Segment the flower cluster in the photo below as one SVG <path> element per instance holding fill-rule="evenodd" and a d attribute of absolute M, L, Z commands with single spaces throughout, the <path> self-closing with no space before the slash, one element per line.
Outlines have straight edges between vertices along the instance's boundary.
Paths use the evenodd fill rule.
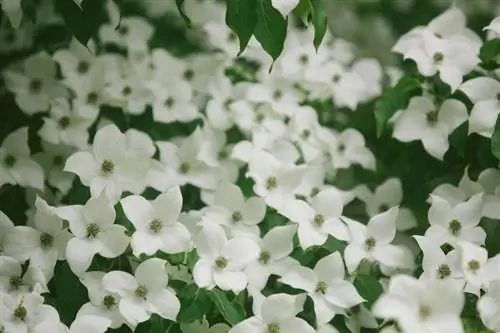
<path fill-rule="evenodd" d="M 466 25 L 466 16 L 454 6 L 424 26 L 416 27 L 401 37 L 392 50 L 411 62 L 419 87 L 410 94 L 396 90 L 408 75 L 398 68 L 382 66 L 376 59 L 357 57 L 355 46 L 328 34 L 317 52 L 312 44 L 313 30 L 295 27 L 290 13 L 299 1 L 272 1 L 281 14 L 290 18 L 290 28 L 283 55 L 273 64 L 255 38 L 238 58 L 239 40 L 224 22 L 224 5 L 217 1 L 186 1 L 186 10 L 196 28 L 184 38 L 197 47 L 196 52 L 179 51 L 184 43 L 160 44 L 162 31 L 152 23 L 177 10 L 173 1 L 140 1 L 146 16 L 124 15 L 116 27 L 116 8 L 110 0 L 108 20 L 86 47 L 74 39 L 65 47 L 34 53 L 1 71 L 7 95 L 22 122 L 3 137 L 0 149 L 0 192 L 23 187 L 28 207 L 25 218 L 0 213 L 0 332 L 15 333 L 136 331 L 236 333 L 310 333 L 362 332 L 372 328 L 384 333 L 465 332 L 464 310 L 471 306 L 476 327 L 500 332 L 500 248 L 494 247 L 500 208 L 500 171 L 498 165 L 473 167 L 480 172 L 472 180 L 467 165 L 458 164 L 461 180 L 441 178 L 415 203 L 411 201 L 413 183 L 427 182 L 425 170 L 417 170 L 422 179 L 408 179 L 398 157 L 389 157 L 398 173 L 389 173 L 371 132 L 351 121 L 385 106 L 386 90 L 409 98 L 387 117 L 393 131 L 386 140 L 403 152 L 414 142 L 431 169 L 447 162 L 455 134 L 466 124 L 464 140 L 495 140 L 495 122 L 500 112 L 500 73 L 483 66 L 482 47 L 500 37 L 500 17 L 486 26 L 491 40 L 484 41 Z M 11 1 L 3 0 L 2 5 L 18 35 L 27 31 Z M 363 176 L 384 174 L 375 182 L 363 182 Z"/>

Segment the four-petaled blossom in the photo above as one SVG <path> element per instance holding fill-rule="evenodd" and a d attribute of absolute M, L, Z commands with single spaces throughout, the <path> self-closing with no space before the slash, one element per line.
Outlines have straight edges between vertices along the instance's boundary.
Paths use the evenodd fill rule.
<path fill-rule="evenodd" d="M 90 198 L 85 205 L 74 205 L 55 208 L 54 211 L 60 218 L 68 221 L 70 229 L 75 237 L 69 240 L 66 249 L 66 258 L 72 270 L 76 275 L 80 275 L 88 269 L 94 256 L 98 254 L 106 258 L 115 258 L 122 254 L 126 249 L 129 243 L 129 239 L 126 233 L 126 228 L 121 225 L 114 224 L 116 215 L 115 211 L 112 204 L 103 192 L 100 196 Z"/>
<path fill-rule="evenodd" d="M 401 248 L 391 244 L 395 236 L 396 230 L 395 222 L 399 211 L 398 207 L 394 207 L 384 212 L 376 215 L 370 219 L 367 226 L 351 219 L 344 218 L 350 231 L 350 236 L 349 243 L 344 252 L 346 264 L 349 272 L 354 272 L 358 267 L 362 260 L 376 261 L 387 266 L 396 268 L 403 264 L 405 254 Z"/>
<path fill-rule="evenodd" d="M 223 290 L 230 290 L 236 293 L 243 291 L 246 287 L 248 282 L 247 278 L 243 270 L 247 265 L 259 256 L 260 252 L 259 247 L 251 237 L 243 236 L 238 236 L 228 240 L 222 227 L 215 223 L 208 222 L 204 223 L 201 231 L 195 238 L 196 249 L 200 258 L 196 263 L 193 269 L 193 275 L 195 283 L 201 288 L 213 288 L 216 286 Z"/>
<path fill-rule="evenodd" d="M 179 216 L 181 212 L 183 200 L 181 192 L 179 187 L 173 187 L 166 192 L 158 196 L 154 201 L 150 202 L 141 196 L 135 195 L 129 196 L 121 200 L 121 204 L 125 214 L 132 223 L 136 230 L 132 236 L 131 244 L 135 256 L 142 254 L 153 255 L 159 250 L 168 253 L 178 253 L 185 252 L 191 247 L 191 238 L 188 230 L 182 223 L 178 222 Z"/>
<path fill-rule="evenodd" d="M 313 301 L 316 315 L 318 322 L 322 324 L 327 323 L 337 314 L 343 314 L 345 310 L 362 303 L 365 300 L 360 296 L 352 283 L 345 280 L 345 270 L 343 261 L 339 252 L 335 252 L 323 258 L 318 261 L 314 269 L 310 269 L 302 266 L 297 266 L 290 269 L 279 281 L 298 289 L 306 291 Z"/>
<path fill-rule="evenodd" d="M 120 271 L 113 271 L 106 274 L 103 278 L 103 286 L 106 291 L 118 294 L 120 297 L 118 304 L 118 309 L 129 325 L 134 329 L 140 323 L 148 320 L 152 314 L 156 314 L 163 318 L 175 321 L 180 309 L 180 301 L 172 290 L 167 287 L 168 281 L 168 276 L 165 269 L 166 261 L 156 258 L 152 258 L 143 262 L 136 268 L 134 276 L 128 273 Z"/>

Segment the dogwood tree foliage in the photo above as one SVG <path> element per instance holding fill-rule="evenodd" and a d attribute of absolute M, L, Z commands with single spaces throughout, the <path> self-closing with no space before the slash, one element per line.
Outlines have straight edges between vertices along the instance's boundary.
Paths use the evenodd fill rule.
<path fill-rule="evenodd" d="M 396 38 L 386 51 L 394 62 L 367 56 L 365 46 L 341 37 L 335 22 L 327 22 L 329 3 L 316 0 L 258 0 L 30 1 L 0 0 L 2 12 L 0 27 L 0 143 L 0 333 L 128 333 L 348 333 L 500 333 L 500 169 L 500 18 L 491 14 L 500 9 L 495 2 L 398 1 L 332 2 L 347 30 L 376 16 L 383 28 L 362 28 L 366 38 L 388 42 L 379 29 L 389 29 Z"/>

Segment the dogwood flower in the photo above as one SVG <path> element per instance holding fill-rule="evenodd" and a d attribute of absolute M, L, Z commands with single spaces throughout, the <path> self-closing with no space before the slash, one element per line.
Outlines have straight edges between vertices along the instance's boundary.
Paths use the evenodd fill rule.
<path fill-rule="evenodd" d="M 274 333 L 278 332 L 303 333 L 314 333 L 315 331 L 306 321 L 295 316 L 302 310 L 302 305 L 298 306 L 297 303 L 300 295 L 296 296 L 285 294 L 274 294 L 264 299 L 259 307 L 254 306 L 254 316 L 247 319 L 239 323 L 230 329 L 229 333 L 260 332 L 270 332 Z"/>
<path fill-rule="evenodd" d="M 253 189 L 255 193 L 263 198 L 266 204 L 274 208 L 279 209 L 288 201 L 293 200 L 293 190 L 300 185 L 301 176 L 305 170 L 299 166 L 289 166 L 279 161 L 266 151 L 258 150 L 253 152 L 249 165 L 249 169 L 248 173 L 253 179 L 255 183 Z"/>
<path fill-rule="evenodd" d="M 153 255 L 159 250 L 168 253 L 178 253 L 187 251 L 191 245 L 191 239 L 189 231 L 183 224 L 178 222 L 179 217 L 182 207 L 183 198 L 179 187 L 173 187 L 166 192 L 158 196 L 154 201 L 150 202 L 141 196 L 135 195 L 129 196 L 121 200 L 121 204 L 125 214 L 132 223 L 136 230 L 132 236 L 131 241 L 131 245 L 135 256 L 142 254 Z"/>
<path fill-rule="evenodd" d="M 260 197 L 251 197 L 245 200 L 240 188 L 236 185 L 225 182 L 220 182 L 215 193 L 213 205 L 206 209 L 204 219 L 222 225 L 232 236 L 243 235 L 254 236 L 258 237 L 260 231 L 257 225 L 264 219 L 266 212 L 266 205 Z"/>
<path fill-rule="evenodd" d="M 497 117 L 500 113 L 500 82 L 492 78 L 486 77 L 479 77 L 467 81 L 461 85 L 458 89 L 464 92 L 467 96 L 474 104 L 469 120 L 469 134 L 473 133 L 477 133 L 488 138 L 492 136 Z"/>
<path fill-rule="evenodd" d="M 243 271 L 246 266 L 255 259 L 259 257 L 260 251 L 259 246 L 251 238 L 243 236 L 238 236 L 228 240 L 222 227 L 214 223 L 204 223 L 201 231 L 195 238 L 196 249 L 200 258 L 196 263 L 193 269 L 193 277 L 196 284 L 201 288 L 206 288 L 211 289 L 217 286 L 223 290 L 231 290 L 236 293 L 243 291 L 246 287 L 248 282 L 247 278 Z"/>
<path fill-rule="evenodd" d="M 57 260 L 65 260 L 65 254 L 66 246 L 72 235 L 63 226 L 63 221 L 54 212 L 52 208 L 42 199 L 38 196 L 35 203 L 36 209 L 34 216 L 34 228 L 27 226 L 17 226 L 13 228 L 5 242 L 5 252 L 15 258 L 21 261 L 25 261 L 29 259 L 31 263 L 40 268 L 48 282 L 52 277 Z"/>
<path fill-rule="evenodd" d="M 489 31 L 498 37 L 500 37 L 500 17 L 496 17 L 496 18 L 491 21 L 491 22 L 488 26 L 484 27 L 484 30 L 488 30 Z"/>
<path fill-rule="evenodd" d="M 317 319 L 320 324 L 324 324 L 328 322 L 337 314 L 345 313 L 344 311 L 365 301 L 358 293 L 352 283 L 345 280 L 345 272 L 343 260 L 339 252 L 334 252 L 318 261 L 314 269 L 310 269 L 302 266 L 296 266 L 292 268 L 284 274 L 280 281 L 293 287 L 307 292 L 314 302 L 314 308 Z"/>
<path fill-rule="evenodd" d="M 3 73 L 7 89 L 11 91 L 15 94 L 15 99 L 16 103 L 22 111 L 29 115 L 48 110 L 50 102 L 53 98 L 66 96 L 66 92 L 56 79 L 56 66 L 49 54 L 45 52 L 41 52 L 26 59 L 23 63 L 23 71 L 19 72 L 14 70 L 8 70 Z"/>
<path fill-rule="evenodd" d="M 454 99 L 448 99 L 437 109 L 434 103 L 428 97 L 415 97 L 411 99 L 407 109 L 402 112 L 395 122 L 394 127 L 393 137 L 402 142 L 409 142 L 417 140 L 421 141 L 426 151 L 435 158 L 442 160 L 449 147 L 448 136 L 459 126 L 468 119 L 467 110 L 464 104 Z"/>
<path fill-rule="evenodd" d="M 98 271 L 90 271 L 82 274 L 80 278 L 81 283 L 87 288 L 88 294 L 90 301 L 81 306 L 77 314 L 77 318 L 90 315 L 108 319 L 110 322 L 109 327 L 115 329 L 120 327 L 125 323 L 125 319 L 121 314 L 118 307 L 120 296 L 116 293 L 109 292 L 104 289 L 103 283 L 103 279 L 106 273 Z"/>
<path fill-rule="evenodd" d="M 478 225 L 481 218 L 482 206 L 482 198 L 483 194 L 480 193 L 473 196 L 467 201 L 456 205 L 452 207 L 446 200 L 434 195 L 430 195 L 431 206 L 428 212 L 428 218 L 431 226 L 426 231 L 425 236 L 440 245 L 447 243 L 453 246 L 457 245 L 459 241 L 466 241 L 481 245 L 485 242 L 486 235 L 485 231 Z"/>
<path fill-rule="evenodd" d="M 395 236 L 396 231 L 395 222 L 399 211 L 398 207 L 394 207 L 384 212 L 377 214 L 370 219 L 367 225 L 364 225 L 359 222 L 346 218 L 342 218 L 347 224 L 350 234 L 349 244 L 345 249 L 344 253 L 347 269 L 351 273 L 356 270 L 363 259 L 379 262 L 390 267 L 399 267 L 404 261 L 404 253 L 402 249 L 396 246 L 391 244 Z"/>
<path fill-rule="evenodd" d="M 101 25 L 99 32 L 99 37 L 102 42 L 114 44 L 128 49 L 133 51 L 146 49 L 147 43 L 154 33 L 154 29 L 147 21 L 140 17 L 125 17 L 120 20 L 120 24 L 118 30 L 112 22 Z"/>
<path fill-rule="evenodd" d="M 20 262 L 14 258 L 7 256 L 0 256 L 0 294 L 9 294 L 16 297 L 28 294 L 33 291 L 39 293 L 43 293 L 48 292 L 47 281 L 42 271 L 35 265 L 30 263 L 24 270 Z"/>
<path fill-rule="evenodd" d="M 7 135 L 4 139 L 0 148 L 0 159 L 2 162 L 0 165 L 0 186 L 7 184 L 15 185 L 16 184 L 27 187 L 31 187 L 43 190 L 44 186 L 44 175 L 42 167 L 30 158 L 31 153 L 28 144 L 28 127 L 22 127 Z"/>
<path fill-rule="evenodd" d="M 47 183 L 55 188 L 64 195 L 68 193 L 72 186 L 75 175 L 71 173 L 63 171 L 64 165 L 67 159 L 75 150 L 74 148 L 63 145 L 56 145 L 43 141 L 41 143 L 43 151 L 38 153 L 33 156 L 33 159 L 42 166 L 47 176 Z"/>
<path fill-rule="evenodd" d="M 351 312 L 350 316 L 345 317 L 345 323 L 347 328 L 353 333 L 360 333 L 363 327 L 371 329 L 376 329 L 380 327 L 374 316 L 363 304 L 359 304 L 359 305 L 353 308 Z"/>
<path fill-rule="evenodd" d="M 365 203 L 368 216 L 372 217 L 393 207 L 399 206 L 403 198 L 403 188 L 400 179 L 396 178 L 390 178 L 376 188 L 373 192 L 365 185 L 358 185 L 353 191 L 358 198 Z M 398 216 L 396 222 L 396 227 L 399 232 L 413 228 L 418 225 L 416 218 L 410 209 L 406 208 L 400 207 Z"/>
<path fill-rule="evenodd" d="M 244 271 L 247 277 L 250 286 L 258 290 L 264 289 L 270 275 L 283 276 L 287 271 L 291 267 L 299 263 L 289 256 L 293 250 L 293 238 L 296 232 L 296 227 L 292 225 L 273 227 L 259 242 L 260 250 L 260 254 L 258 258 L 248 264 Z"/>
<path fill-rule="evenodd" d="M 301 200 L 295 200 L 284 206 L 281 212 L 292 221 L 298 224 L 298 236 L 301 247 L 305 250 L 314 245 L 321 245 L 325 243 L 329 235 L 341 240 L 345 241 L 349 239 L 349 233 L 347 227 L 341 220 L 341 216 L 343 208 L 343 202 L 339 192 L 332 188 L 321 191 L 311 199 L 309 204 Z"/>
<path fill-rule="evenodd" d="M 126 249 L 129 243 L 129 238 L 125 233 L 127 229 L 123 226 L 114 224 L 116 214 L 112 204 L 103 192 L 97 197 L 93 197 L 88 200 L 85 205 L 77 205 L 57 207 L 53 210 L 60 218 L 68 221 L 70 229 L 75 237 L 69 240 L 66 249 L 66 257 L 72 271 L 78 276 L 85 272 L 88 269 L 95 254 L 99 254 L 106 258 L 115 258 L 122 254 Z"/>
<path fill-rule="evenodd" d="M 395 320 L 401 329 L 407 332 L 423 332 L 427 331 L 440 332 L 452 332 L 463 333 L 464 331 L 460 318 L 460 314 L 464 303 L 464 296 L 461 290 L 446 281 L 436 280 L 429 281 L 425 280 L 418 280 L 412 277 L 404 275 L 398 275 L 391 278 L 388 289 L 373 305 L 373 312 L 375 316 L 385 319 L 391 320 Z"/>
<path fill-rule="evenodd" d="M 175 321 L 180 309 L 180 304 L 179 300 L 173 291 L 167 287 L 168 281 L 168 276 L 165 270 L 166 261 L 156 258 L 152 258 L 143 262 L 136 268 L 134 277 L 128 273 L 120 271 L 114 271 L 107 273 L 104 277 L 102 282 L 105 290 L 120 295 L 118 306 L 120 312 L 130 326 L 134 329 L 140 323 L 148 320 L 152 314 L 156 314 L 163 318 Z"/>
<path fill-rule="evenodd" d="M 144 186 L 143 179 L 147 172 L 149 164 L 141 158 L 137 159 L 135 155 L 128 149 L 126 136 L 114 125 L 107 125 L 97 131 L 93 143 L 92 152 L 81 151 L 70 156 L 66 162 L 64 170 L 74 173 L 78 176 L 83 184 L 90 187 L 91 193 L 94 197 L 100 195 L 103 190 L 110 200 L 114 202 L 118 201 L 123 191 L 128 190 L 134 192 L 142 190 Z"/>

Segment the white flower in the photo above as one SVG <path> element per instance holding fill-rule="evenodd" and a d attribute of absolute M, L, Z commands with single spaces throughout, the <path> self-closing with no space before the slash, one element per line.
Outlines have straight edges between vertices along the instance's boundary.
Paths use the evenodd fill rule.
<path fill-rule="evenodd" d="M 44 141 L 40 142 L 44 151 L 38 153 L 33 156 L 34 160 L 38 162 L 43 168 L 47 176 L 47 180 L 48 184 L 54 187 L 65 196 L 68 193 L 72 186 L 75 175 L 71 173 L 64 171 L 63 170 L 65 162 L 70 155 L 74 153 L 75 149 L 64 145 L 54 145 Z"/>
<path fill-rule="evenodd" d="M 120 24 L 118 30 L 112 22 L 101 25 L 99 31 L 99 38 L 104 43 L 110 43 L 118 45 L 133 51 L 147 49 L 147 44 L 154 32 L 154 30 L 150 23 L 141 17 L 125 17 L 120 20 Z"/>
<path fill-rule="evenodd" d="M 77 313 L 77 318 L 83 316 L 92 315 L 107 319 L 111 321 L 109 326 L 112 328 L 119 328 L 125 322 L 125 318 L 120 314 L 118 307 L 120 297 L 117 293 L 113 293 L 105 290 L 103 284 L 103 279 L 106 273 L 98 271 L 91 271 L 83 274 L 80 278 L 81 283 L 87 288 L 90 301 L 82 306 Z"/>
<path fill-rule="evenodd" d="M 400 179 L 396 178 L 390 178 L 378 186 L 373 192 L 365 185 L 358 185 L 353 191 L 358 198 L 365 203 L 368 216 L 372 217 L 377 214 L 385 211 L 395 206 L 399 206 L 403 199 L 403 188 Z M 400 207 L 398 216 L 396 222 L 396 227 L 398 231 L 408 230 L 417 226 L 417 222 L 416 218 L 410 209 L 406 208 Z"/>
<path fill-rule="evenodd" d="M 244 271 L 248 279 L 249 286 L 261 290 L 265 287 L 269 277 L 272 274 L 279 276 L 283 276 L 289 268 L 295 265 L 299 265 L 298 262 L 289 256 L 293 250 L 293 238 L 296 232 L 297 227 L 291 224 L 286 226 L 278 226 L 273 228 L 259 241 L 260 249 L 260 254 L 258 258 L 248 264 Z"/>
<path fill-rule="evenodd" d="M 483 194 L 480 193 L 473 196 L 467 201 L 456 205 L 452 207 L 446 200 L 435 195 L 431 195 L 431 206 L 428 212 L 428 217 L 430 225 L 426 232 L 425 236 L 440 245 L 447 243 L 454 246 L 460 241 L 468 241 L 479 245 L 484 244 L 486 234 L 484 230 L 478 225 L 481 218 L 482 206 L 482 198 Z"/>
<path fill-rule="evenodd" d="M 174 292 L 167 287 L 168 281 L 168 276 L 165 270 L 165 261 L 157 258 L 153 258 L 145 261 L 140 264 L 135 271 L 135 276 L 125 272 L 119 271 L 113 271 L 105 275 L 102 282 L 105 289 L 109 292 L 117 293 L 121 297 L 118 304 L 119 311 L 133 329 L 140 323 L 148 320 L 152 314 L 156 314 L 163 318 L 175 321 L 180 309 L 180 302 Z"/>
<path fill-rule="evenodd" d="M 294 222 L 298 224 L 298 236 L 301 247 L 305 250 L 314 245 L 321 245 L 325 243 L 329 235 L 341 240 L 345 241 L 349 239 L 349 234 L 346 226 L 341 220 L 343 206 L 343 202 L 339 192 L 331 187 L 321 191 L 311 199 L 309 204 L 301 200 L 295 200 L 283 206 L 280 212 Z"/>
<path fill-rule="evenodd" d="M 417 280 L 412 277 L 404 275 L 398 275 L 391 278 L 388 290 L 377 300 L 373 306 L 373 312 L 375 316 L 390 320 L 395 320 L 398 324 L 400 328 L 406 332 L 425 332 L 429 331 L 438 332 L 447 332 L 462 333 L 464 332 L 460 318 L 460 314 L 464 303 L 464 296 L 462 291 L 446 281 L 436 280 Z"/>
<path fill-rule="evenodd" d="M 304 299 L 301 295 L 296 296 L 285 294 L 274 294 L 259 302 L 258 306 L 253 305 L 254 311 L 254 316 L 243 321 L 232 327 L 229 333 L 264 332 L 276 333 L 280 332 L 297 333 L 313 333 L 316 331 L 304 320 L 295 316 L 302 310 Z"/>
<path fill-rule="evenodd" d="M 335 252 L 319 260 L 313 270 L 305 267 L 299 266 L 294 267 L 284 274 L 280 281 L 293 287 L 307 292 L 314 302 L 314 308 L 318 323 L 323 324 L 328 323 L 337 314 L 342 314 L 346 310 L 361 303 L 365 300 L 360 296 L 352 283 L 345 280 L 345 270 L 343 261 L 339 252 Z"/>
<path fill-rule="evenodd" d="M 464 104 L 454 99 L 447 99 L 437 110 L 435 105 L 429 98 L 423 97 L 413 97 L 408 107 L 396 120 L 394 127 L 393 137 L 402 142 L 409 142 L 417 140 L 421 140 L 426 151 L 435 158 L 442 160 L 449 147 L 448 136 L 459 126 L 468 119 L 467 110 Z"/>
<path fill-rule="evenodd" d="M 492 78 L 486 77 L 479 77 L 467 81 L 458 87 L 458 89 L 464 92 L 470 100 L 475 104 L 471 112 L 469 122 L 469 134 L 473 133 L 477 133 L 488 138 L 492 136 L 497 118 L 500 113 L 500 82 Z"/>
<path fill-rule="evenodd" d="M 484 325 L 491 330 L 496 332 L 500 331 L 500 320 L 499 322 L 500 308 L 499 306 L 500 302 L 500 280 L 496 280 L 491 282 L 486 292 L 478 301 L 477 305 L 480 317 Z"/>
<path fill-rule="evenodd" d="M 423 254 L 422 266 L 423 272 L 420 277 L 420 279 L 429 279 L 434 280 L 438 279 L 445 280 L 452 284 L 456 285 L 458 289 L 463 288 L 465 282 L 463 276 L 461 265 L 461 258 L 458 250 L 453 250 L 445 254 L 438 244 L 428 238 L 421 236 L 413 236 L 422 250 Z"/>
<path fill-rule="evenodd" d="M 266 204 L 274 208 L 279 209 L 287 202 L 293 199 L 293 190 L 300 185 L 301 177 L 304 171 L 302 167 L 293 165 L 293 166 L 285 164 L 274 157 L 268 152 L 261 150 L 257 150 L 252 153 L 251 159 L 249 162 L 249 169 L 248 173 L 253 179 L 255 183 L 253 188 L 254 192 L 265 200 Z"/>
<path fill-rule="evenodd" d="M 424 32 L 422 36 L 423 44 L 421 48 L 413 48 L 405 54 L 405 59 L 411 59 L 415 61 L 420 74 L 427 76 L 431 76 L 439 72 L 439 76 L 441 80 L 450 86 L 452 92 L 454 92 L 462 82 L 462 77 L 472 71 L 479 62 L 477 51 L 473 49 L 468 41 L 457 40 L 449 41 L 441 39 L 430 33 Z"/>
<path fill-rule="evenodd" d="M 66 249 L 66 258 L 73 272 L 78 276 L 85 272 L 89 267 L 94 256 L 97 253 L 106 258 L 115 258 L 122 254 L 126 249 L 129 243 L 129 239 L 125 233 L 127 229 L 123 226 L 114 224 L 116 214 L 112 204 L 103 192 L 99 197 L 93 197 L 88 200 L 84 206 L 80 205 L 66 206 L 55 208 L 54 211 L 59 217 L 68 221 L 71 232 L 76 236 L 68 242 Z"/>
<path fill-rule="evenodd" d="M 193 275 L 195 283 L 201 288 L 213 288 L 216 286 L 223 290 L 231 290 L 236 293 L 243 291 L 246 287 L 248 282 L 243 270 L 248 264 L 259 256 L 260 250 L 258 245 L 250 238 L 243 236 L 239 236 L 228 240 L 222 227 L 213 223 L 204 223 L 201 231 L 195 238 L 196 249 L 200 258 L 196 263 L 193 269 Z"/>
<path fill-rule="evenodd" d="M 484 27 L 484 30 L 487 30 L 493 33 L 498 37 L 500 37 L 500 16 L 492 20 L 490 24 L 488 26 Z"/>
<path fill-rule="evenodd" d="M 283 16 L 287 16 L 299 3 L 299 0 L 272 0 L 272 6 L 278 10 Z"/>
<path fill-rule="evenodd" d="M 353 309 L 351 315 L 345 318 L 345 323 L 349 330 L 353 333 L 360 333 L 363 327 L 371 329 L 378 329 L 379 325 L 374 316 L 362 303 L 358 307 Z"/>
<path fill-rule="evenodd" d="M 249 84 L 247 90 L 246 95 L 246 99 L 254 103 L 263 103 L 270 104 L 271 108 L 277 112 L 286 112 L 287 107 L 298 105 L 302 97 L 299 91 L 293 86 L 293 82 L 287 80 L 277 72 L 272 72 L 272 74 L 263 76 L 261 82 Z"/>
<path fill-rule="evenodd" d="M 69 44 L 67 49 L 59 49 L 53 54 L 53 58 L 59 65 L 63 76 L 68 80 L 81 80 L 85 77 L 91 74 L 96 66 L 96 57 L 91 53 L 96 50 L 91 50 L 93 45 L 89 41 L 90 48 L 88 48 L 83 45 L 74 37 Z"/>
<path fill-rule="evenodd" d="M 186 184 L 191 184 L 203 189 L 215 189 L 218 181 L 214 168 L 212 168 L 198 158 L 203 141 L 202 131 L 198 127 L 189 137 L 170 141 L 160 141 L 156 142 L 160 153 L 160 161 L 149 173 L 146 181 L 148 185 L 160 191 L 164 191 L 173 186 L 182 186 Z"/>
<path fill-rule="evenodd" d="M 90 332 L 97 333 L 105 333 L 111 325 L 111 321 L 106 318 L 94 315 L 84 315 L 86 316 L 77 317 L 70 326 L 69 333 L 86 333 Z"/>
<path fill-rule="evenodd" d="M 180 253 L 189 250 L 191 243 L 190 234 L 187 228 L 182 224 L 178 222 L 180 213 L 182 208 L 183 198 L 179 187 L 173 187 L 166 192 L 158 196 L 154 201 L 150 202 L 141 196 L 135 195 L 129 196 L 121 200 L 121 204 L 125 214 L 132 223 L 136 229 L 131 240 L 131 245 L 135 256 L 142 254 L 153 255 L 159 250 L 168 253 Z"/>
<path fill-rule="evenodd" d="M 405 255 L 402 249 L 397 246 L 390 244 L 394 239 L 396 231 L 395 222 L 398 215 L 398 207 L 394 207 L 384 212 L 376 215 L 371 218 L 366 226 L 356 221 L 346 218 L 344 218 L 350 231 L 350 238 L 349 243 L 345 250 L 345 261 L 349 272 L 354 272 L 358 267 L 360 263 L 363 259 L 379 262 L 384 265 L 397 268 L 403 264 Z"/>
<path fill-rule="evenodd" d="M 36 266 L 30 263 L 24 270 L 20 262 L 14 258 L 7 256 L 0 256 L 0 293 L 7 293 L 15 297 L 16 297 L 28 294 L 33 291 L 37 293 L 43 293 L 48 292 L 47 281 L 42 271 Z"/>
<path fill-rule="evenodd" d="M 0 186 L 7 184 L 18 184 L 22 186 L 35 188 L 43 190 L 44 186 L 44 175 L 42 167 L 30 158 L 30 149 L 28 145 L 28 127 L 22 127 L 7 135 L 4 139 L 0 148 L 0 161 L 2 161 L 0 165 Z"/>
<path fill-rule="evenodd" d="M 90 187 L 91 193 L 94 196 L 100 195 L 103 190 L 110 200 L 114 202 L 118 201 L 123 191 L 128 190 L 134 192 L 142 191 L 144 187 L 144 178 L 150 165 L 143 158 L 137 158 L 136 154 L 127 146 L 127 137 L 114 125 L 108 125 L 98 130 L 94 138 L 92 152 L 78 152 L 70 156 L 66 162 L 64 170 L 77 174 L 83 184 Z"/>
<path fill-rule="evenodd" d="M 140 77 L 139 77 L 134 73 L 125 72 L 119 80 L 114 80 L 107 85 L 105 90 L 109 99 L 108 103 L 114 106 L 122 108 L 127 114 L 138 115 L 143 114 L 146 110 L 147 105 L 151 103 L 151 93 L 144 85 Z"/>
<path fill-rule="evenodd" d="M 209 221 L 222 225 L 233 236 L 241 235 L 254 236 L 259 237 L 260 231 L 258 225 L 264 218 L 266 213 L 266 205 L 260 197 L 252 197 L 245 199 L 241 190 L 238 186 L 225 182 L 221 182 L 217 188 L 214 199 L 213 205 L 207 208 L 203 219 Z"/>
<path fill-rule="evenodd" d="M 480 290 L 487 290 L 489 283 L 492 281 L 500 279 L 500 272 L 498 268 L 500 267 L 500 254 L 488 259 L 488 251 L 484 248 L 478 245 L 464 241 L 459 244 L 458 250 L 459 249 L 461 261 L 460 262 L 462 270 L 466 283 L 464 291 L 470 293 L 480 296 Z"/>
<path fill-rule="evenodd" d="M 65 96 L 66 92 L 56 80 L 56 66 L 51 57 L 45 52 L 41 52 L 26 59 L 23 64 L 23 72 L 8 70 L 4 72 L 5 83 L 8 90 L 12 91 L 15 95 L 15 99 L 16 103 L 22 111 L 29 115 L 41 112 L 47 111 L 49 107 L 51 99 Z"/>
<path fill-rule="evenodd" d="M 224 22 L 218 21 L 210 21 L 203 24 L 203 30 L 206 34 L 209 43 L 212 47 L 225 53 L 228 57 L 232 58 L 235 57 L 239 50 L 239 45 L 238 38 Z"/>
<path fill-rule="evenodd" d="M 237 96 L 238 90 L 233 87 L 231 82 L 226 76 L 221 76 L 214 79 L 209 86 L 209 92 L 211 97 L 206 106 L 206 114 L 208 122 L 211 126 L 217 129 L 228 130 L 234 123 L 234 118 L 233 103 L 236 102 L 235 98 L 244 96 Z"/>
<path fill-rule="evenodd" d="M 463 175 L 459 182 L 458 187 L 447 183 L 439 185 L 430 194 L 438 196 L 446 200 L 451 206 L 455 206 L 456 204 L 464 202 L 471 198 L 473 195 L 486 192 L 482 185 L 484 182 L 488 183 L 489 193 L 493 195 L 497 182 L 500 186 L 500 179 L 495 181 L 496 176 L 494 171 L 494 169 L 488 169 L 483 171 L 480 176 L 481 180 L 481 183 L 472 181 L 469 176 L 468 171 L 469 167 L 466 167 Z"/>
<path fill-rule="evenodd" d="M 36 209 L 34 217 L 34 228 L 27 226 L 17 226 L 13 228 L 5 242 L 5 252 L 15 258 L 21 261 L 25 261 L 29 259 L 31 263 L 39 267 L 42 271 L 48 281 L 52 278 L 57 260 L 65 260 L 65 255 L 66 245 L 72 236 L 63 226 L 63 221 L 54 213 L 53 208 L 48 205 L 43 199 L 37 196 L 35 205 Z"/>

